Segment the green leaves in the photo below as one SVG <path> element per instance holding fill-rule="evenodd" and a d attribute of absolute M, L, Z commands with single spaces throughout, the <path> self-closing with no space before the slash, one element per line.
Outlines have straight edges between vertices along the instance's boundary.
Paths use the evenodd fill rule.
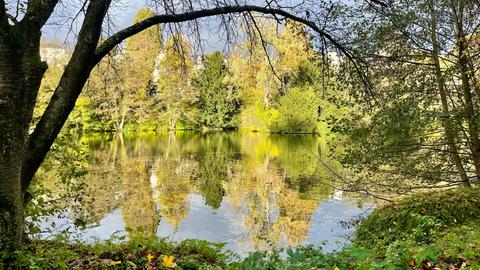
<path fill-rule="evenodd" d="M 199 98 L 196 104 L 197 114 L 196 113 L 197 125 L 208 128 L 231 128 L 237 125 L 235 119 L 240 109 L 240 101 L 236 88 L 229 78 L 229 72 L 227 66 L 225 65 L 224 58 L 221 53 L 217 51 L 207 56 L 202 66 L 197 72 L 192 81 L 192 85 L 198 93 Z"/>
<path fill-rule="evenodd" d="M 286 95 L 280 98 L 278 111 L 280 115 L 276 129 L 287 132 L 305 132 L 310 133 L 316 131 L 318 112 L 318 100 L 313 90 L 308 87 L 304 87 L 300 88 L 293 88 L 288 90 Z"/>

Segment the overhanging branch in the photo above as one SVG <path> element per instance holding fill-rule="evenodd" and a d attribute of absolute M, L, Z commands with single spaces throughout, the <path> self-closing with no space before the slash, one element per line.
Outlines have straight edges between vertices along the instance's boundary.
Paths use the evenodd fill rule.
<path fill-rule="evenodd" d="M 18 22 L 16 18 L 12 15 L 7 13 L 6 15 L 7 19 L 11 20 L 13 23 L 14 24 L 18 24 Z"/>
<path fill-rule="evenodd" d="M 190 21 L 206 17 L 236 13 L 251 12 L 255 12 L 277 16 L 281 16 L 303 24 L 309 27 L 314 31 L 325 38 L 334 46 L 346 57 L 355 64 L 353 56 L 349 51 L 329 34 L 324 31 L 313 22 L 309 20 L 296 16 L 284 10 L 252 5 L 243 5 L 241 6 L 227 6 L 188 12 L 177 14 L 167 14 L 159 15 L 148 18 L 122 30 L 113 35 L 103 42 L 103 44 L 97 48 L 94 57 L 94 63 L 96 64 L 114 48 L 126 39 L 148 28 L 158 24 L 175 23 Z"/>

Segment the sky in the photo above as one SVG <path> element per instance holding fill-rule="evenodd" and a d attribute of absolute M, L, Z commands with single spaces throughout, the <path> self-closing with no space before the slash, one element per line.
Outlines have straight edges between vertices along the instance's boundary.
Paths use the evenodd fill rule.
<path fill-rule="evenodd" d="M 145 0 L 131 0 L 127 1 L 123 0 L 121 8 L 115 6 L 112 10 L 114 21 L 118 29 L 122 29 L 129 26 L 132 22 L 138 9 L 146 6 Z M 67 11 L 58 6 L 55 12 L 53 17 L 48 21 L 46 26 L 42 30 L 44 37 L 48 40 L 54 42 L 62 43 L 66 40 L 68 31 L 67 32 L 67 27 L 58 25 L 63 21 L 60 14 L 67 13 Z M 77 10 L 69 12 L 73 14 Z M 73 40 L 73 37 L 68 38 Z M 76 26 L 79 27 L 78 23 Z"/>
<path fill-rule="evenodd" d="M 45 26 L 42 30 L 44 39 L 49 42 L 61 44 L 68 46 L 72 46 L 76 35 L 68 32 L 69 27 L 60 24 L 64 21 L 60 14 L 70 13 L 73 14 L 79 9 L 72 11 L 66 11 L 60 8 L 58 8 L 55 13 L 57 16 L 54 15 Z M 137 10 L 147 6 L 146 0 L 121 0 L 120 5 L 114 6 L 110 9 L 115 27 L 114 30 L 118 31 L 131 25 L 135 17 Z M 203 49 L 207 52 L 211 52 L 217 50 L 221 51 L 224 47 L 224 44 L 217 35 L 211 33 L 207 28 L 202 31 L 202 39 L 204 39 Z M 77 34 L 80 27 L 81 17 L 75 25 L 76 29 L 72 32 Z"/>

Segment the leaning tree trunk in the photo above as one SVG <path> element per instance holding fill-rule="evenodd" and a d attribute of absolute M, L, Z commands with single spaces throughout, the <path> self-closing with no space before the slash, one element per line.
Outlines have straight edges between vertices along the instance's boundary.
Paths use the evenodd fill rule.
<path fill-rule="evenodd" d="M 92 60 L 100 36 L 102 23 L 111 1 L 107 0 L 90 1 L 84 19 L 79 35 L 77 45 L 47 108 L 32 134 L 27 136 L 42 78 L 47 68 L 47 64 L 41 61 L 39 52 L 41 33 L 41 28 L 46 22 L 59 0 L 42 0 L 29 3 L 28 8 L 23 20 L 10 26 L 5 18 L 5 11 L 0 0 L 0 255 L 5 255 L 3 251 L 7 251 L 14 250 L 21 246 L 22 236 L 24 228 L 24 205 L 29 202 L 28 189 L 35 174 L 65 122 L 75 103 L 92 69 L 98 61 Z"/>

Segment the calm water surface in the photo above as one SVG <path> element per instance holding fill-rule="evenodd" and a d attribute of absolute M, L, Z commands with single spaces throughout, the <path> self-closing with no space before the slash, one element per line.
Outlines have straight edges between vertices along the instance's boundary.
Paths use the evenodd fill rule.
<path fill-rule="evenodd" d="M 371 204 L 363 202 L 335 189 L 335 179 L 319 159 L 335 170 L 342 171 L 338 163 L 329 159 L 325 141 L 321 138 L 309 135 L 273 135 L 258 133 L 223 132 L 205 134 L 184 132 L 177 133 L 130 135 L 117 136 L 111 135 L 83 139 L 88 145 L 88 174 L 84 177 L 88 186 L 82 208 L 87 213 L 86 227 L 69 226 L 86 240 L 110 238 L 113 232 L 129 236 L 126 228 L 139 229 L 178 241 L 185 239 L 199 239 L 227 243 L 226 248 L 240 254 L 256 250 L 266 250 L 303 244 L 324 245 L 325 250 L 330 251 L 338 248 L 347 241 L 352 229 L 342 227 L 340 223 L 370 212 Z M 59 223 L 69 221 L 45 218 L 44 227 L 51 222 Z"/>

